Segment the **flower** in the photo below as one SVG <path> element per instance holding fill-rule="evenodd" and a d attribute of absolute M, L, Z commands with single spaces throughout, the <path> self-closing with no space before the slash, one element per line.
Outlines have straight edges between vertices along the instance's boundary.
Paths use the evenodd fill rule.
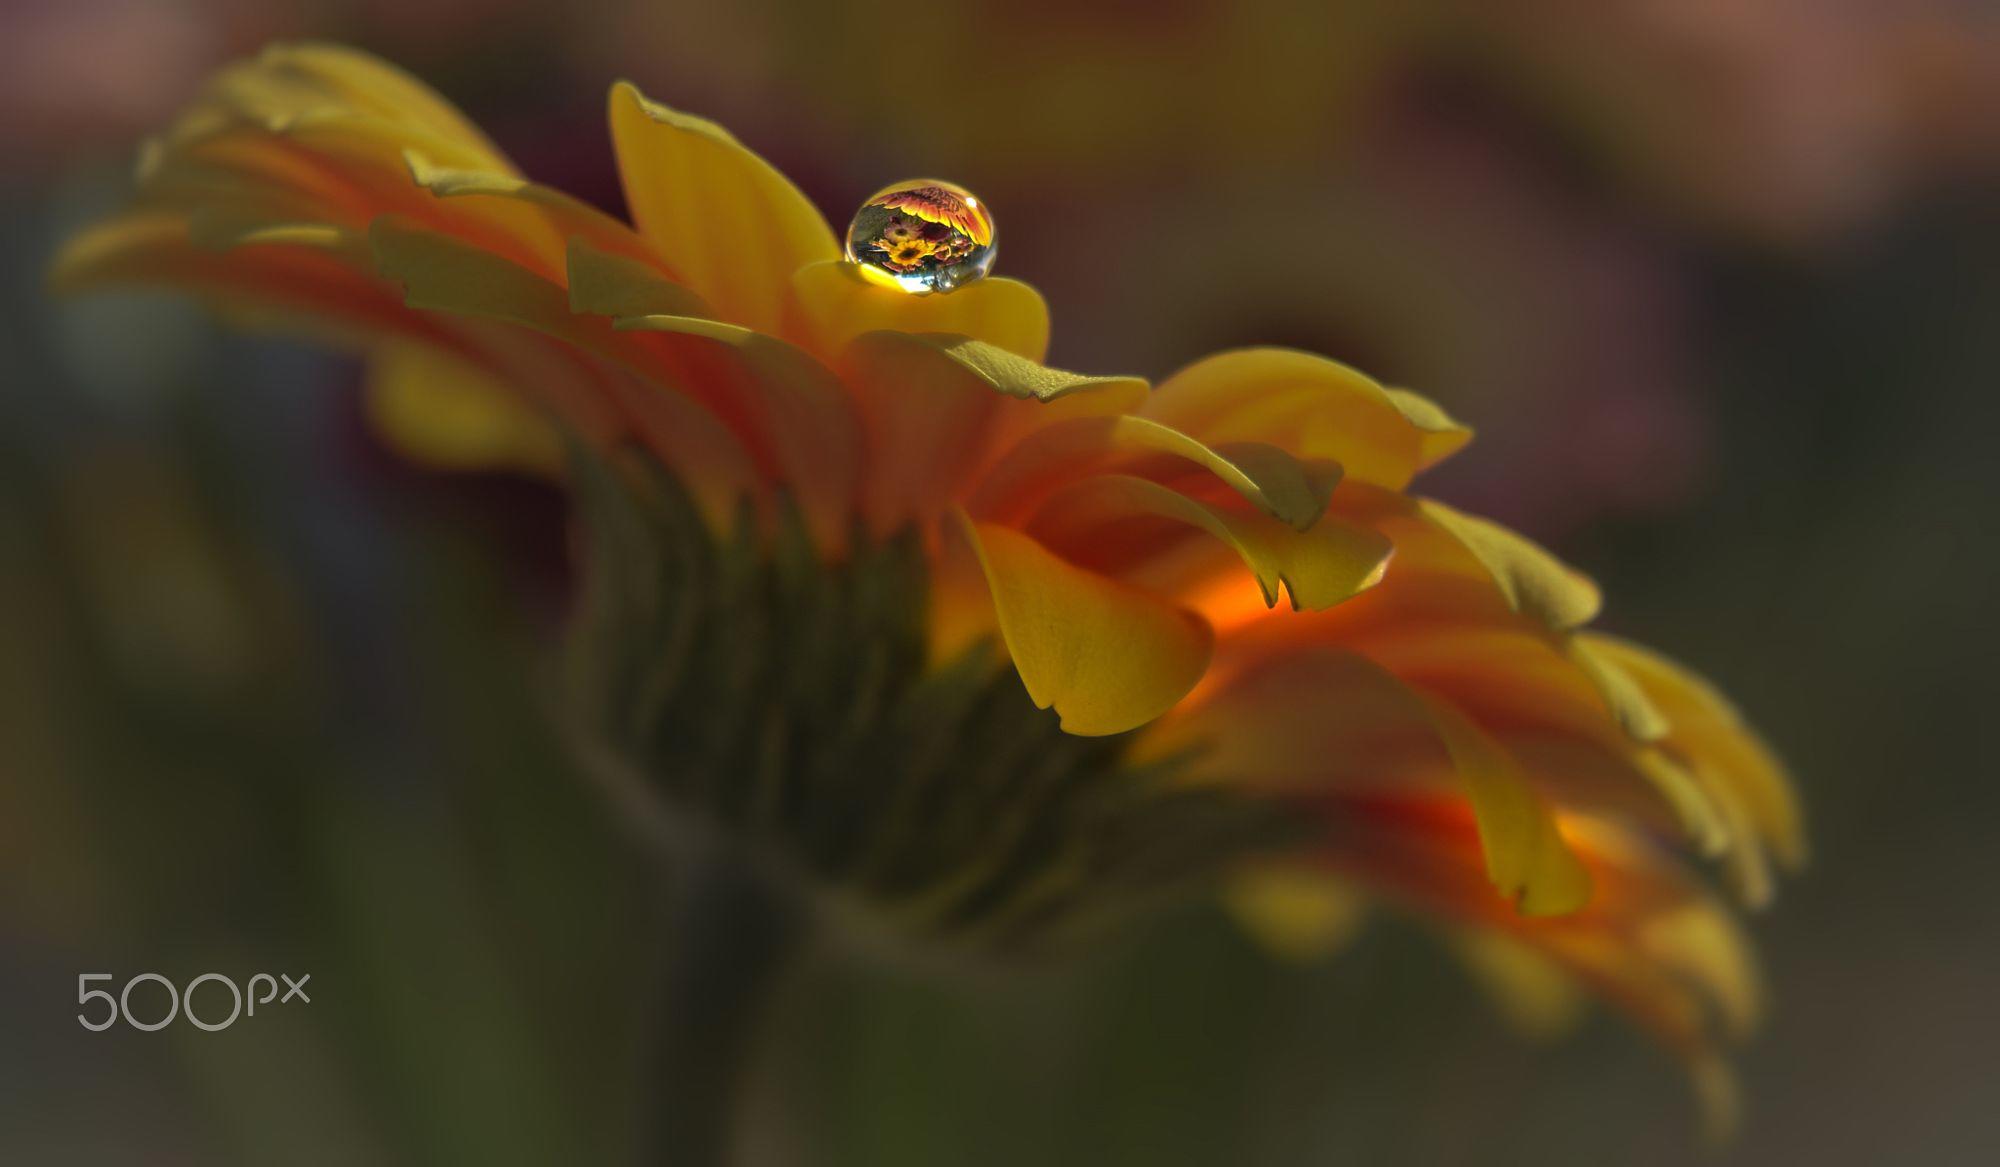
<path fill-rule="evenodd" d="M 1030 286 L 993 276 L 942 296 L 913 297 L 863 280 L 800 191 L 719 127 L 614 86 L 609 116 L 634 226 L 526 179 L 444 99 L 376 59 L 332 46 L 298 44 L 227 69 L 144 155 L 137 205 L 72 240 L 55 268 L 59 288 L 163 283 L 259 319 L 303 323 L 368 351 L 375 418 L 403 449 L 452 464 L 565 465 L 590 540 L 572 676 L 590 762 L 670 825 L 692 823 L 757 852 L 837 913 L 911 942 L 993 947 L 1036 942 L 1189 886 L 1220 890 L 1281 951 L 1318 951 L 1345 928 L 1359 893 L 1421 913 L 1452 933 L 1527 1019 L 1559 1019 L 1579 986 L 1618 1004 L 1688 1062 L 1717 1116 L 1728 1110 L 1723 1045 L 1755 1022 L 1758 979 L 1739 925 L 1697 866 L 1713 859 L 1745 902 L 1769 899 L 1773 868 L 1804 860 L 1800 816 L 1783 769 L 1725 700 L 1692 673 L 1652 651 L 1586 629 L 1600 606 L 1596 586 L 1517 533 L 1408 491 L 1413 476 L 1465 446 L 1471 433 L 1427 400 L 1320 357 L 1270 348 L 1219 353 L 1150 386 L 1045 367 L 1046 306 Z"/>
<path fill-rule="evenodd" d="M 883 230 L 883 238 L 892 243 L 898 243 L 920 238 L 928 238 L 921 228 L 925 226 L 936 226 L 923 224 L 919 221 L 898 216 L 890 220 Z"/>
<path fill-rule="evenodd" d="M 939 247 L 921 238 L 907 238 L 899 241 L 885 239 L 877 245 L 886 253 L 886 262 L 894 270 L 905 271 L 914 269 L 926 259 L 939 254 Z"/>

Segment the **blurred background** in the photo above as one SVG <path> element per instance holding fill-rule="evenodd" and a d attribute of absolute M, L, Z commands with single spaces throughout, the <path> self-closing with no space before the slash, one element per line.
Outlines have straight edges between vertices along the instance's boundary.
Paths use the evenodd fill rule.
<path fill-rule="evenodd" d="M 394 459 L 361 424 L 351 363 L 296 344 L 225 333 L 188 306 L 155 297 L 51 303 L 40 272 L 63 233 L 126 197 L 132 153 L 216 65 L 276 38 L 338 38 L 402 63 L 468 109 L 534 177 L 619 208 L 601 107 L 611 79 L 720 121 L 798 180 L 835 221 L 885 181 L 936 173 L 982 193 L 1003 225 L 1000 268 L 1048 295 L 1058 366 L 1159 376 L 1217 347 L 1270 342 L 1318 350 L 1435 397 L 1482 434 L 1427 490 L 1523 527 L 1607 584 L 1607 627 L 1670 648 L 1735 694 L 1797 770 L 1817 856 L 1757 925 L 1775 1006 L 1743 1057 L 1749 1121 L 1733 1147 L 1705 1156 L 1677 1068 L 1610 1017 L 1556 1044 L 1524 1042 L 1423 930 L 1385 918 L 1333 963 L 1299 968 L 1268 962 L 1216 911 L 1189 908 L 1071 961 L 965 981 L 820 958 L 796 972 L 754 1069 L 749 1134 L 759 1161 L 832 1165 L 1460 1163 L 1982 1164 L 2000 1161 L 2000 931 L 1991 825 L 2000 813 L 1992 714 L 2000 366 L 2000 10 L 1952 0 L 1565 0 L 1318 3 L 659 4 L 642 0 L 7 0 L 0 17 L 0 887 L 0 1163 L 623 1163 L 647 1108 L 639 1066 L 667 895 L 615 820 L 566 770 L 543 715 L 567 585 L 562 500 L 533 481 L 426 474 Z M 76 975 L 310 973 L 312 998 L 213 1033 L 78 1028 Z"/>

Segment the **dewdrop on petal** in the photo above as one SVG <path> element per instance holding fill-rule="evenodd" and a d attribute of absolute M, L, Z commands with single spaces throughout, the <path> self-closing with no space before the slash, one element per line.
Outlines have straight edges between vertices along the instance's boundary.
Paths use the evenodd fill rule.
<path fill-rule="evenodd" d="M 917 294 L 947 292 L 990 273 L 997 255 L 995 222 L 983 201 L 961 186 L 930 178 L 894 183 L 867 200 L 853 218 L 846 237 L 845 254 L 871 280 Z"/>

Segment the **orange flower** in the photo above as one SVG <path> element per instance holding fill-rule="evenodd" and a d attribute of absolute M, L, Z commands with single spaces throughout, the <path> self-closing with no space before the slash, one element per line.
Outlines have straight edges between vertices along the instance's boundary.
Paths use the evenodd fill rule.
<path fill-rule="evenodd" d="M 1406 491 L 1414 475 L 1464 446 L 1471 434 L 1429 401 L 1313 355 L 1273 349 L 1220 353 L 1160 383 L 1046 368 L 1047 310 L 1032 287 L 999 277 L 921 298 L 863 280 L 800 191 L 720 128 L 614 86 L 609 115 L 634 226 L 527 180 L 442 98 L 379 61 L 331 46 L 291 46 L 227 70 L 145 155 L 137 206 L 72 241 L 56 268 L 59 285 L 169 284 L 251 317 L 301 322 L 368 350 L 374 415 L 405 450 L 445 463 L 553 466 L 567 434 L 572 478 L 597 539 L 590 603 L 604 624 L 590 687 L 616 715 L 619 761 L 666 802 L 763 841 L 792 868 L 877 906 L 914 932 L 1007 935 L 1190 877 L 1221 889 L 1279 950 L 1315 951 L 1344 928 L 1357 890 L 1426 914 L 1454 932 L 1528 1019 L 1558 1019 L 1575 985 L 1614 1001 L 1688 1060 L 1720 1115 L 1728 1092 L 1718 1051 L 1757 1014 L 1754 966 L 1730 912 L 1702 883 L 1689 856 L 1718 860 L 1746 901 L 1769 898 L 1771 865 L 1803 860 L 1800 818 L 1783 771 L 1722 698 L 1677 664 L 1585 630 L 1600 602 L 1592 583 L 1515 533 Z M 909 197 L 898 207 L 925 218 L 945 212 Z M 959 230 L 992 234 L 983 209 Z"/>

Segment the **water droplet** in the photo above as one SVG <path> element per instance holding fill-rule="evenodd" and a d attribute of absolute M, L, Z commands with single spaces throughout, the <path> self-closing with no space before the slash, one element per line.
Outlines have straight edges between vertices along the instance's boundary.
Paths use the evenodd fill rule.
<path fill-rule="evenodd" d="M 985 204 L 965 188 L 941 180 L 922 179 L 893 184 L 869 199 L 856 214 L 847 233 L 846 255 L 869 279 L 917 294 L 949 291 L 989 274 L 997 253 L 995 224 Z"/>

